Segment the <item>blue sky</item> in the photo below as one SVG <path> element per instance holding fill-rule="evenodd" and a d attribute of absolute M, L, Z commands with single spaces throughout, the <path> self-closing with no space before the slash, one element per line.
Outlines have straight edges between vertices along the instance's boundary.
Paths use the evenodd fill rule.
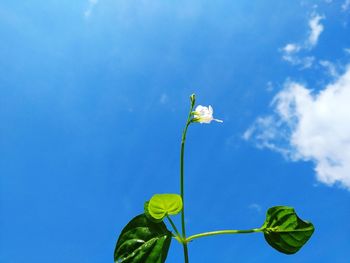
<path fill-rule="evenodd" d="M 190 93 L 196 93 L 198 104 L 213 106 L 215 116 L 225 123 L 197 124 L 189 128 L 186 155 L 186 200 L 187 232 L 191 234 L 218 229 L 247 229 L 262 226 L 267 208 L 276 205 L 294 206 L 300 216 L 313 222 L 317 229 L 308 244 L 294 256 L 283 255 L 270 248 L 260 234 L 212 237 L 194 241 L 189 247 L 191 262 L 293 262 L 348 263 L 350 200 L 350 105 L 350 4 L 349 0 L 299 1 L 195 1 L 144 1 L 122 0 L 36 1 L 25 2 L 4 0 L 0 6 L 0 261 L 12 263 L 27 262 L 79 262 L 83 263 L 112 262 L 115 243 L 121 230 L 131 218 L 143 211 L 143 203 L 156 193 L 179 193 L 179 156 L 181 132 L 186 120 Z M 174 241 L 166 262 L 182 262 L 181 246 Z"/>

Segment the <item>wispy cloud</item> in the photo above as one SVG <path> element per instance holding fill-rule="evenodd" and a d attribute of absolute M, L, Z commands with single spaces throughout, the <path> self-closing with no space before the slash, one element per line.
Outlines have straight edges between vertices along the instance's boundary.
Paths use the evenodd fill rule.
<path fill-rule="evenodd" d="M 300 64 L 300 59 L 297 55 L 297 54 L 301 49 L 302 47 L 299 45 L 294 43 L 290 43 L 281 49 L 281 50 L 283 54 L 282 56 L 283 60 L 290 62 L 293 66 L 294 65 Z"/>
<path fill-rule="evenodd" d="M 282 55 L 283 60 L 287 61 L 288 62 L 292 65 L 297 66 L 301 66 L 300 69 L 305 69 L 310 68 L 313 64 L 315 60 L 315 57 L 313 56 L 304 56 L 306 57 L 299 56 L 295 53 L 292 53 L 284 52 L 283 57 Z"/>
<path fill-rule="evenodd" d="M 320 60 L 319 63 L 321 66 L 325 68 L 328 73 L 331 77 L 338 77 L 338 71 L 335 64 L 329 61 L 325 60 Z"/>
<path fill-rule="evenodd" d="M 308 24 L 309 26 L 309 33 L 307 39 L 302 43 L 289 43 L 284 46 L 280 51 L 282 52 L 282 59 L 286 61 L 295 66 L 301 66 L 301 70 L 302 69 L 310 68 L 313 64 L 315 60 L 315 56 L 301 56 L 300 53 L 302 51 L 309 51 L 314 48 L 317 44 L 320 36 L 324 29 L 324 27 L 321 23 L 321 21 L 325 17 L 318 14 L 314 13 L 310 16 Z"/>
<path fill-rule="evenodd" d="M 274 84 L 270 81 L 269 80 L 266 84 L 266 91 L 271 92 L 274 90 Z"/>
<path fill-rule="evenodd" d="M 166 104 L 169 100 L 169 98 L 167 94 L 165 93 L 163 93 L 160 97 L 159 102 L 162 104 Z"/>
<path fill-rule="evenodd" d="M 85 11 L 84 10 L 84 15 L 86 18 L 90 17 L 95 6 L 98 4 L 99 0 L 88 0 L 88 5 Z"/>
<path fill-rule="evenodd" d="M 262 209 L 261 205 L 260 205 L 256 203 L 253 203 L 251 204 L 247 207 L 250 207 L 248 208 L 255 211 L 259 213 L 263 210 Z"/>
<path fill-rule="evenodd" d="M 301 48 L 301 46 L 297 44 L 289 43 L 291 44 L 287 44 L 283 49 L 284 52 L 288 54 L 291 54 L 299 52 Z"/>
<path fill-rule="evenodd" d="M 310 31 L 307 43 L 311 48 L 315 46 L 318 42 L 320 36 L 324 29 L 324 26 L 320 23 L 323 18 L 325 17 L 318 14 L 313 14 L 310 19 L 309 21 L 309 25 Z"/>
<path fill-rule="evenodd" d="M 347 11 L 350 7 L 350 0 L 345 0 L 345 1 L 342 5 L 342 9 L 343 11 Z"/>
<path fill-rule="evenodd" d="M 350 190 L 350 116 L 349 112 L 350 90 L 350 64 L 346 71 L 341 75 L 332 83 L 328 85 L 320 92 L 316 94 L 302 84 L 291 82 L 287 82 L 283 90 L 275 96 L 272 102 L 274 113 L 268 116 L 258 118 L 252 126 L 244 133 L 243 138 L 254 142 L 260 148 L 266 148 L 280 153 L 290 160 L 297 161 L 301 160 L 314 162 L 316 175 L 319 181 L 328 185 L 339 184 Z"/>

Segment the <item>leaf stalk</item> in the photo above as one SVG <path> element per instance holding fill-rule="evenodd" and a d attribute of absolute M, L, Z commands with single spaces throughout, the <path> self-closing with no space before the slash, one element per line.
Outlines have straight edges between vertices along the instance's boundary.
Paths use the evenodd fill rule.
<path fill-rule="evenodd" d="M 230 234 L 243 234 L 252 233 L 263 232 L 264 230 L 264 228 L 254 228 L 256 229 L 242 230 L 223 230 L 207 232 L 202 233 L 193 235 L 185 239 L 186 243 L 187 243 L 195 239 L 204 237 L 217 235 Z"/>

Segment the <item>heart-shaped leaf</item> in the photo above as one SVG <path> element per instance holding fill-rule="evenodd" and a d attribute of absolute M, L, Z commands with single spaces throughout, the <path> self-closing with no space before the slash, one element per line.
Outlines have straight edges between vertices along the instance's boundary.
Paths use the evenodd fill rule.
<path fill-rule="evenodd" d="M 160 219 L 156 219 L 151 216 L 149 212 L 149 201 L 146 201 L 144 204 L 144 212 L 148 219 L 149 219 L 153 222 L 158 223 L 163 221 L 163 218 Z"/>
<path fill-rule="evenodd" d="M 170 244 L 171 243 L 172 233 L 168 230 L 163 222 L 155 223 L 148 219 L 145 214 L 141 214 L 132 219 L 125 227 L 122 231 L 117 242 L 114 254 L 114 261 L 117 263 L 161 263 L 165 262 Z"/>
<path fill-rule="evenodd" d="M 263 226 L 264 235 L 267 242 L 274 248 L 280 252 L 287 254 L 293 254 L 297 252 L 310 238 L 314 231 L 314 227 L 312 223 L 303 220 L 299 218 L 292 207 L 282 206 L 271 207 L 267 212 L 267 214 L 265 222 Z"/>
<path fill-rule="evenodd" d="M 144 207 L 149 211 L 145 213 L 149 215 L 153 218 L 157 220 L 162 220 L 165 216 L 178 214 L 182 209 L 183 204 L 181 196 L 177 194 L 155 194 L 150 200 L 147 207 Z"/>

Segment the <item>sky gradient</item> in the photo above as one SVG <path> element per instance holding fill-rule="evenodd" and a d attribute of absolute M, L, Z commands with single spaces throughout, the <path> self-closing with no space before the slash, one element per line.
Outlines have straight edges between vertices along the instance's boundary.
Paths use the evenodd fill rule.
<path fill-rule="evenodd" d="M 179 193 L 179 165 L 181 133 L 188 114 L 190 94 L 197 93 L 197 104 L 213 106 L 215 117 L 225 122 L 191 125 L 188 132 L 185 161 L 186 214 L 188 234 L 221 229 L 246 229 L 259 227 L 264 223 L 266 209 L 276 205 L 293 205 L 301 218 L 312 221 L 316 229 L 312 239 L 294 256 L 283 255 L 268 246 L 261 234 L 209 237 L 194 241 L 189 246 L 190 262 L 211 262 L 348 263 L 348 249 L 350 245 L 350 104 L 350 0 L 290 1 L 230 1 L 226 0 L 210 1 L 145 1 L 123 0 L 32 1 L 25 2 L 5 0 L 0 3 L 0 164 L 0 262 L 17 263 L 74 263 L 113 262 L 113 252 L 119 233 L 131 218 L 143 212 L 143 203 L 156 193 Z M 166 262 L 181 263 L 183 258 L 181 247 L 174 239 Z"/>

